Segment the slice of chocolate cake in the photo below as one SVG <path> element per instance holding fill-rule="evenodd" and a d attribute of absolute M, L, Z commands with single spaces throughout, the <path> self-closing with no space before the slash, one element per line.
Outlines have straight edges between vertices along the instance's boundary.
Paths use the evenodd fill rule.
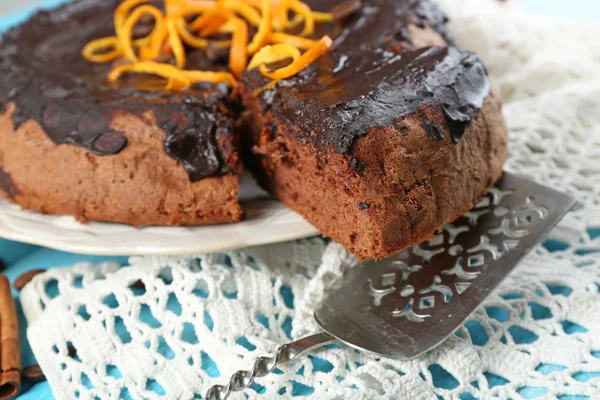
<path fill-rule="evenodd" d="M 282 202 L 300 213 L 323 233 L 363 258 L 383 258 L 429 238 L 445 223 L 453 220 L 471 208 L 502 174 L 502 165 L 507 156 L 507 132 L 502 115 L 499 97 L 492 92 L 485 68 L 478 56 L 450 47 L 422 47 L 452 41 L 446 29 L 444 15 L 429 1 L 369 0 L 338 35 L 334 50 L 297 76 L 256 97 L 253 90 L 264 85 L 264 80 L 258 73 L 249 74 L 245 81 L 244 104 L 248 112 L 246 118 L 253 147 L 252 155 L 248 157 L 261 184 Z M 336 1 L 315 1 L 315 9 L 328 9 Z"/>
<path fill-rule="evenodd" d="M 194 225 L 239 221 L 243 216 L 237 197 L 241 153 L 260 183 L 278 199 L 301 214 L 325 234 L 363 258 L 383 258 L 423 240 L 473 206 L 502 173 L 502 164 L 507 156 L 507 141 L 499 97 L 494 94 L 480 57 L 454 48 L 443 13 L 429 0 L 338 0 L 284 1 L 274 4 L 270 0 L 202 1 L 79 0 L 54 10 L 36 14 L 31 20 L 4 35 L 0 49 L 0 103 L 4 107 L 0 120 L 0 193 L 26 208 L 48 213 L 76 215 L 80 220 L 116 221 L 140 225 Z M 221 84 L 197 83 L 225 81 Z"/>
<path fill-rule="evenodd" d="M 243 214 L 238 202 L 238 181 L 241 171 L 230 91 L 227 87 L 198 87 L 179 92 L 166 91 L 162 79 L 147 75 L 137 75 L 122 83 L 109 83 L 106 78 L 112 65 L 89 63 L 80 52 L 90 40 L 107 36 L 114 32 L 113 17 L 118 0 L 84 0 L 68 4 L 55 10 L 37 13 L 29 21 L 5 34 L 0 47 L 0 102 L 3 108 L 0 121 L 0 193 L 26 208 L 52 214 L 72 214 L 82 221 L 93 220 L 121 222 L 137 225 L 196 225 L 240 221 Z M 189 56 L 188 65 L 206 64 L 202 57 Z"/>

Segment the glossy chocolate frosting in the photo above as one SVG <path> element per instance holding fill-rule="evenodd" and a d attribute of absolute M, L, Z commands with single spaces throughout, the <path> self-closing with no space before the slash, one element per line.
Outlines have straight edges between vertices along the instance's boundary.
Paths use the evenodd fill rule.
<path fill-rule="evenodd" d="M 81 56 L 81 50 L 87 42 L 93 39 L 114 35 L 113 16 L 117 0 L 83 0 L 68 4 L 52 11 L 36 13 L 28 22 L 11 30 L 5 34 L 0 45 L 0 102 L 3 107 L 14 101 L 16 108 L 13 117 L 15 129 L 30 118 L 38 122 L 56 144 L 71 144 L 84 147 L 100 157 L 115 154 L 126 148 L 127 142 L 124 134 L 109 127 L 116 112 L 128 112 L 141 115 L 151 110 L 155 114 L 158 125 L 166 133 L 164 151 L 186 167 L 192 182 L 205 177 L 227 173 L 236 167 L 227 163 L 227 155 L 233 151 L 233 120 L 229 114 L 229 90 L 225 87 L 198 87 L 194 90 L 176 93 L 164 91 L 164 80 L 148 76 L 137 76 L 116 84 L 110 84 L 106 79 L 112 65 L 90 63 Z M 203 59 L 192 54 L 188 67 L 192 68 Z"/>
<path fill-rule="evenodd" d="M 297 128 L 292 130 L 298 138 L 315 146 L 317 150 L 350 153 L 357 138 L 367 133 L 369 129 L 397 124 L 404 116 L 429 108 L 441 110 L 446 117 L 447 127 L 454 142 L 458 142 L 490 92 L 490 84 L 486 70 L 479 56 L 453 47 L 435 47 L 415 49 L 411 46 L 410 37 L 404 33 L 409 23 L 423 27 L 427 24 L 443 36 L 448 43 L 453 42 L 445 27 L 446 19 L 441 11 L 428 0 L 363 0 L 364 7 L 340 33 L 335 42 L 335 50 L 320 59 L 297 76 L 279 83 L 276 89 L 261 93 L 263 107 L 270 110 L 275 121 L 284 121 Z M 425 115 L 422 122 L 431 141 L 444 139 L 443 130 Z M 257 72 L 248 75 L 246 82 L 252 88 L 259 88 L 266 82 Z M 315 1 L 315 8 L 324 8 L 335 1 Z M 351 166 L 360 169 L 361 162 L 351 157 Z"/>
<path fill-rule="evenodd" d="M 427 107 L 439 107 L 446 117 L 452 140 L 458 143 L 476 112 L 480 110 L 490 90 L 490 86 L 485 69 L 479 57 L 473 54 L 463 52 L 453 47 L 431 47 L 413 51 L 406 51 L 399 54 L 381 52 L 378 60 L 366 59 L 359 54 L 330 55 L 319 62 L 319 67 L 312 67 L 299 77 L 281 83 L 273 93 L 263 93 L 263 100 L 270 109 L 275 120 L 281 120 L 300 128 L 294 131 L 297 136 L 324 152 L 331 148 L 340 153 L 350 153 L 356 139 L 365 134 L 372 128 L 394 125 L 403 117 Z M 430 140 L 444 139 L 442 131 L 430 118 L 423 120 Z M 336 72 L 330 68 L 341 62 L 340 57 L 344 57 L 344 66 Z"/>

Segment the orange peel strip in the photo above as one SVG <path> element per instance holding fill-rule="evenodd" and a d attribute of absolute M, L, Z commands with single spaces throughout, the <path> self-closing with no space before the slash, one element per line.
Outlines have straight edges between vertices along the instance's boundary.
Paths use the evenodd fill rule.
<path fill-rule="evenodd" d="M 176 23 L 176 27 L 181 38 L 186 44 L 190 46 L 195 48 L 202 49 L 206 48 L 209 44 L 209 40 L 195 36 L 189 29 L 185 21 L 186 20 L 179 18 Z"/>
<path fill-rule="evenodd" d="M 163 47 L 168 36 L 168 32 L 165 20 L 161 19 L 162 20 L 156 20 L 154 29 L 151 34 L 147 37 L 149 40 L 145 45 L 141 46 L 140 51 L 140 57 L 144 60 L 152 60 L 158 57 L 161 53 Z M 144 42 L 146 38 L 140 40 Z"/>
<path fill-rule="evenodd" d="M 192 1 L 186 0 L 165 0 L 166 6 L 167 15 L 171 18 L 177 18 L 184 17 L 192 15 L 201 14 L 206 11 L 210 10 L 214 8 L 216 3 L 214 1 L 206 0 L 196 0 Z"/>
<path fill-rule="evenodd" d="M 82 54 L 85 59 L 91 62 L 98 63 L 102 63 L 109 62 L 123 55 L 123 50 L 117 37 L 106 37 L 104 38 L 96 39 L 86 44 L 82 51 Z"/>
<path fill-rule="evenodd" d="M 192 84 L 191 81 L 187 80 L 181 80 L 177 78 L 169 78 L 167 84 L 165 88 L 167 90 L 181 90 L 189 88 Z"/>
<path fill-rule="evenodd" d="M 169 42 L 172 50 L 175 57 L 177 67 L 181 69 L 185 68 L 186 60 L 185 50 L 180 37 L 178 31 L 175 20 L 168 19 L 167 24 L 167 29 L 169 38 Z"/>
<path fill-rule="evenodd" d="M 297 14 L 304 18 L 304 26 L 303 30 L 300 34 L 300 36 L 308 36 L 314 32 L 314 25 L 315 23 L 313 14 L 309 6 L 301 2 L 296 0 L 292 0 L 289 4 L 290 8 Z"/>
<path fill-rule="evenodd" d="M 197 18 L 190 24 L 189 29 L 195 32 L 200 31 L 202 36 L 207 36 L 216 32 L 225 24 L 230 20 L 231 16 L 225 12 L 220 10 L 214 9 L 206 12 L 202 15 Z"/>
<path fill-rule="evenodd" d="M 166 64 L 149 61 L 144 61 L 138 63 L 127 65 L 117 67 L 111 71 L 108 78 L 110 82 L 116 82 L 125 73 L 131 72 L 152 74 L 160 76 L 169 80 L 168 89 L 182 89 L 191 86 L 191 79 L 186 76 L 183 71 L 170 64 Z"/>
<path fill-rule="evenodd" d="M 246 3 L 254 7 L 259 10 L 263 9 L 262 8 L 262 0 L 242 0 Z"/>
<path fill-rule="evenodd" d="M 314 46 L 317 42 L 317 41 L 298 36 L 288 34 L 280 32 L 273 32 L 270 36 L 270 42 L 274 44 L 282 43 L 291 45 L 296 47 L 302 50 L 307 50 Z"/>
<path fill-rule="evenodd" d="M 207 24 L 200 32 L 203 37 L 207 37 L 214 34 L 219 32 L 222 27 L 230 21 L 232 15 L 223 15 L 218 19 L 214 19 Z M 232 30 L 228 33 L 233 33 L 233 28 Z"/>
<path fill-rule="evenodd" d="M 114 83 L 126 72 L 154 74 L 168 80 L 167 89 L 180 90 L 199 82 L 218 83 L 222 81 L 234 87 L 245 69 L 259 68 L 261 74 L 273 80 L 268 86 L 274 86 L 278 81 L 294 76 L 320 57 L 333 45 L 332 39 L 327 36 L 318 41 L 303 37 L 314 33 L 314 22 L 328 22 L 333 20 L 333 14 L 312 11 L 309 6 L 298 0 L 164 0 L 166 16 L 155 5 L 145 4 L 154 0 L 124 0 L 115 10 L 114 20 L 116 36 L 102 38 L 89 42 L 82 50 L 83 57 L 92 62 L 103 63 L 123 56 L 133 64 L 118 66 L 110 72 L 109 80 Z M 230 72 L 198 71 L 184 70 L 186 59 L 184 43 L 192 47 L 203 49 L 212 43 L 222 48 L 230 47 L 229 64 Z M 155 22 L 152 32 L 144 38 L 132 40 L 133 30 L 144 14 L 150 14 Z M 153 61 L 162 54 L 173 54 L 177 66 Z M 208 41 L 205 37 L 216 33 L 231 33 L 231 40 Z M 300 36 L 278 31 L 290 27 L 297 27 L 302 22 L 304 26 Z M 269 65 L 287 59 L 293 60 L 287 67 L 270 70 Z M 257 27 L 257 32 L 249 43 L 248 24 Z M 184 17 L 200 14 L 190 25 Z M 292 18 L 287 17 L 290 12 L 296 15 Z M 248 65 L 249 54 L 254 56 Z M 135 52 L 139 47 L 139 57 Z M 306 51 L 303 55 L 301 49 Z"/>
<path fill-rule="evenodd" d="M 240 0 L 220 0 L 217 5 L 228 11 L 236 13 L 247 21 L 251 25 L 256 27 L 260 25 L 261 19 L 261 14 L 252 6 Z"/>
<path fill-rule="evenodd" d="M 288 29 L 292 27 L 292 23 L 289 19 L 288 14 L 289 16 L 290 4 L 290 0 L 280 0 L 277 4 L 276 10 L 275 14 L 279 25 L 280 24 L 282 29 Z"/>
<path fill-rule="evenodd" d="M 217 32 L 221 34 L 230 34 L 234 32 L 235 27 L 231 20 L 229 20 L 229 21 L 222 25 Z"/>
<path fill-rule="evenodd" d="M 260 23 L 258 27 L 258 31 L 253 38 L 247 49 L 249 54 L 252 55 L 259 51 L 261 47 L 265 46 L 269 41 L 269 37 L 272 32 L 272 23 L 271 4 L 270 0 L 262 0 L 262 18 Z"/>
<path fill-rule="evenodd" d="M 219 83 L 224 82 L 228 84 L 233 87 L 236 87 L 238 83 L 234 76 L 228 72 L 199 71 L 183 71 L 184 74 L 191 80 L 192 84 L 203 82 L 214 83 Z"/>
<path fill-rule="evenodd" d="M 168 36 L 166 25 L 163 25 L 157 33 L 153 36 L 151 41 L 149 45 L 140 47 L 140 51 L 139 55 L 142 60 L 153 60 L 163 53 L 163 49 L 165 46 L 165 41 Z M 170 47 L 167 48 L 170 49 Z"/>
<path fill-rule="evenodd" d="M 290 29 L 294 28 L 304 21 L 304 28 L 300 35 L 303 36 L 308 36 L 314 32 L 315 17 L 315 13 L 311 10 L 309 6 L 302 2 L 297 0 L 280 0 L 277 6 L 276 12 L 278 24 L 280 24 L 283 29 Z M 297 14 L 295 16 L 291 21 L 288 16 L 290 10 Z M 317 13 L 319 19 L 324 19 L 323 13 Z M 333 18 L 331 15 L 331 21 Z"/>
<path fill-rule="evenodd" d="M 312 11 L 312 15 L 315 23 L 321 23 L 332 22 L 334 19 L 333 14 L 329 13 L 323 12 Z"/>
<path fill-rule="evenodd" d="M 120 36 L 122 27 L 128 15 L 133 8 L 140 4 L 147 3 L 152 0 L 124 0 L 116 9 L 114 15 L 114 22 L 116 34 L 118 36 Z"/>
<path fill-rule="evenodd" d="M 184 19 L 179 19 L 176 25 L 179 33 L 183 42 L 192 47 L 200 49 L 205 49 L 211 43 L 208 39 L 203 38 L 195 36 L 188 28 L 188 27 Z M 217 40 L 212 42 L 213 43 L 219 48 L 229 48 L 231 45 L 231 40 Z"/>
<path fill-rule="evenodd" d="M 269 78 L 274 80 L 273 84 L 280 80 L 289 78 L 297 74 L 303 70 L 309 65 L 326 53 L 333 44 L 332 40 L 329 36 L 325 36 L 320 40 L 309 50 L 289 65 L 274 71 L 269 71 L 267 67 L 263 64 L 259 67 L 260 73 Z"/>
<path fill-rule="evenodd" d="M 324 12 L 311 11 L 315 23 L 325 23 L 334 21 L 333 14 Z M 288 22 L 290 24 L 288 29 L 293 29 L 300 25 L 304 21 L 304 17 L 300 15 L 296 14 L 292 20 Z M 273 30 L 275 31 L 282 32 L 286 30 L 281 23 L 277 17 L 273 22 Z"/>
<path fill-rule="evenodd" d="M 238 78 L 239 78 L 245 69 L 248 61 L 247 44 L 248 46 L 248 30 L 247 23 L 243 20 L 236 17 L 231 17 L 235 27 L 232 36 L 232 40 L 229 59 L 229 67 L 232 73 Z"/>
<path fill-rule="evenodd" d="M 115 82 L 124 74 L 129 72 L 153 74 L 168 79 L 168 83 L 165 89 L 172 90 L 179 90 L 187 88 L 196 83 L 204 82 L 213 83 L 226 83 L 232 86 L 236 86 L 237 82 L 233 75 L 227 72 L 201 71 L 193 70 L 191 71 L 181 70 L 170 64 L 158 63 L 150 61 L 142 62 L 118 67 L 114 69 L 109 76 L 109 81 Z"/>
<path fill-rule="evenodd" d="M 148 14 L 152 15 L 155 19 L 155 27 L 151 35 L 151 48 L 155 48 L 157 35 L 164 29 L 164 19 L 160 10 L 154 6 L 146 5 L 142 5 L 134 10 L 126 19 L 123 24 L 121 32 L 119 36 L 120 44 L 123 49 L 124 56 L 132 62 L 136 62 L 138 58 L 134 51 L 134 47 L 132 41 L 132 33 L 133 29 L 143 15 Z"/>
<path fill-rule="evenodd" d="M 247 68 L 249 71 L 262 65 L 272 64 L 291 57 L 294 62 L 301 57 L 300 50 L 292 45 L 286 44 L 276 44 L 263 47 L 259 52 L 254 55 Z"/>
<path fill-rule="evenodd" d="M 153 33 L 151 38 L 151 42 L 149 48 L 151 51 L 150 58 L 153 59 L 160 55 L 160 51 L 168 35 L 166 24 L 162 20 L 162 23 L 156 27 Z"/>

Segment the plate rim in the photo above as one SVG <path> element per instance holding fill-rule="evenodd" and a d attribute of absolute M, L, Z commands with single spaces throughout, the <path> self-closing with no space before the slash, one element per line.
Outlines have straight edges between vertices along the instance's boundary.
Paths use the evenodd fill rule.
<path fill-rule="evenodd" d="M 202 234 L 199 233 L 198 245 L 188 243 L 178 246 L 171 244 L 163 247 L 150 244 L 141 244 L 137 242 L 125 242 L 121 244 L 117 241 L 105 242 L 99 245 L 91 245 L 92 241 L 74 241 L 68 238 L 60 239 L 55 237 L 39 235 L 32 235 L 14 228 L 7 224 L 0 224 L 0 238 L 77 254 L 108 256 L 140 256 L 149 255 L 180 256 L 219 252 L 302 239 L 320 235 L 319 231 L 298 214 L 273 198 L 251 202 L 254 209 L 266 208 L 271 204 L 275 204 L 288 212 L 283 216 L 292 215 L 303 223 L 294 222 L 291 229 L 289 223 L 281 229 L 264 232 L 249 242 L 246 236 L 231 235 L 228 239 L 206 244 L 201 240 Z M 48 224 L 65 231 L 66 227 L 58 227 L 50 221 L 44 221 L 45 218 L 52 219 L 63 217 L 75 218 L 67 215 L 45 215 L 36 211 L 26 210 L 4 198 L 0 197 L 0 217 L 7 219 L 15 218 L 9 214 L 20 216 L 35 217 L 35 222 Z M 253 221 L 260 224 L 263 218 L 267 223 L 272 224 L 268 215 L 235 223 L 212 225 L 201 225 L 196 228 L 228 226 L 241 226 L 242 230 L 244 222 Z M 186 228 L 195 229 L 193 227 L 148 226 L 154 230 Z M 131 228 L 128 224 L 97 222 L 92 221 L 88 226 L 98 223 Z M 75 222 L 81 226 L 87 225 Z"/>

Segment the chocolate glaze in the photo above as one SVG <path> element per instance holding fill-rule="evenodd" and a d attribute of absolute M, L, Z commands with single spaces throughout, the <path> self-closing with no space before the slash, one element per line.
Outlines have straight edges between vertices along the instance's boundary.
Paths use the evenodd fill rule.
<path fill-rule="evenodd" d="M 7 194 L 10 199 L 20 194 L 19 190 L 15 185 L 12 179 L 11 175 L 6 172 L 0 167 L 0 188 Z"/>
<path fill-rule="evenodd" d="M 198 87 L 194 90 L 176 93 L 164 91 L 164 80 L 148 76 L 136 76 L 112 86 L 106 78 L 111 68 L 111 64 L 92 64 L 81 57 L 81 49 L 90 40 L 114 34 L 112 19 L 117 0 L 83 0 L 68 4 L 50 12 L 39 12 L 26 23 L 9 31 L 4 35 L 0 48 L 0 100 L 2 107 L 13 101 L 16 107 L 13 117 L 15 129 L 29 119 L 36 120 L 55 143 L 81 146 L 100 156 L 116 154 L 126 148 L 127 140 L 124 135 L 111 127 L 111 122 L 116 113 L 127 112 L 140 115 L 153 110 L 158 124 L 165 132 L 165 152 L 185 166 L 192 182 L 208 176 L 224 174 L 236 169 L 236 165 L 228 165 L 227 159 L 232 152 L 233 123 L 228 111 L 229 91 L 224 87 Z M 189 68 L 195 68 L 204 58 L 191 55 Z"/>
<path fill-rule="evenodd" d="M 394 125 L 401 118 L 428 106 L 441 108 L 449 122 L 452 138 L 456 143 L 464 133 L 466 126 L 481 107 L 490 90 L 490 86 L 485 69 L 478 56 L 449 47 L 433 47 L 414 51 L 385 55 L 375 61 L 367 59 L 360 54 L 352 54 L 341 71 L 337 73 L 328 72 L 327 64 L 336 65 L 336 53 L 319 61 L 319 66 L 311 67 L 301 76 L 281 83 L 275 91 L 270 107 L 274 118 L 300 128 L 293 131 L 300 139 L 313 144 L 320 150 L 334 149 L 341 153 L 350 153 L 356 139 L 372 128 Z M 434 133 L 434 138 L 439 139 L 439 133 Z M 434 123 L 430 119 L 429 126 Z"/>
<path fill-rule="evenodd" d="M 296 127 L 292 130 L 297 137 L 320 151 L 335 151 L 341 153 L 351 153 L 357 138 L 366 134 L 369 129 L 400 124 L 402 117 L 429 108 L 443 111 L 452 140 L 457 143 L 490 92 L 490 84 L 486 70 L 479 56 L 450 47 L 434 47 L 415 50 L 405 46 L 399 53 L 389 37 L 408 40 L 401 32 L 409 23 L 424 26 L 425 21 L 452 44 L 451 38 L 445 28 L 446 17 L 428 0 L 368 0 L 361 11 L 344 29 L 336 40 L 335 50 L 319 59 L 300 74 L 288 80 L 280 82 L 275 90 L 262 92 L 261 99 L 265 110 L 271 110 L 274 119 Z M 430 140 L 443 140 L 443 130 L 429 118 L 422 120 Z M 246 83 L 252 88 L 262 87 L 266 81 L 256 72 L 247 75 Z M 356 157 L 350 157 L 350 167 L 359 171 L 365 167 Z M 324 9 L 332 0 L 319 1 L 319 7 Z"/>

